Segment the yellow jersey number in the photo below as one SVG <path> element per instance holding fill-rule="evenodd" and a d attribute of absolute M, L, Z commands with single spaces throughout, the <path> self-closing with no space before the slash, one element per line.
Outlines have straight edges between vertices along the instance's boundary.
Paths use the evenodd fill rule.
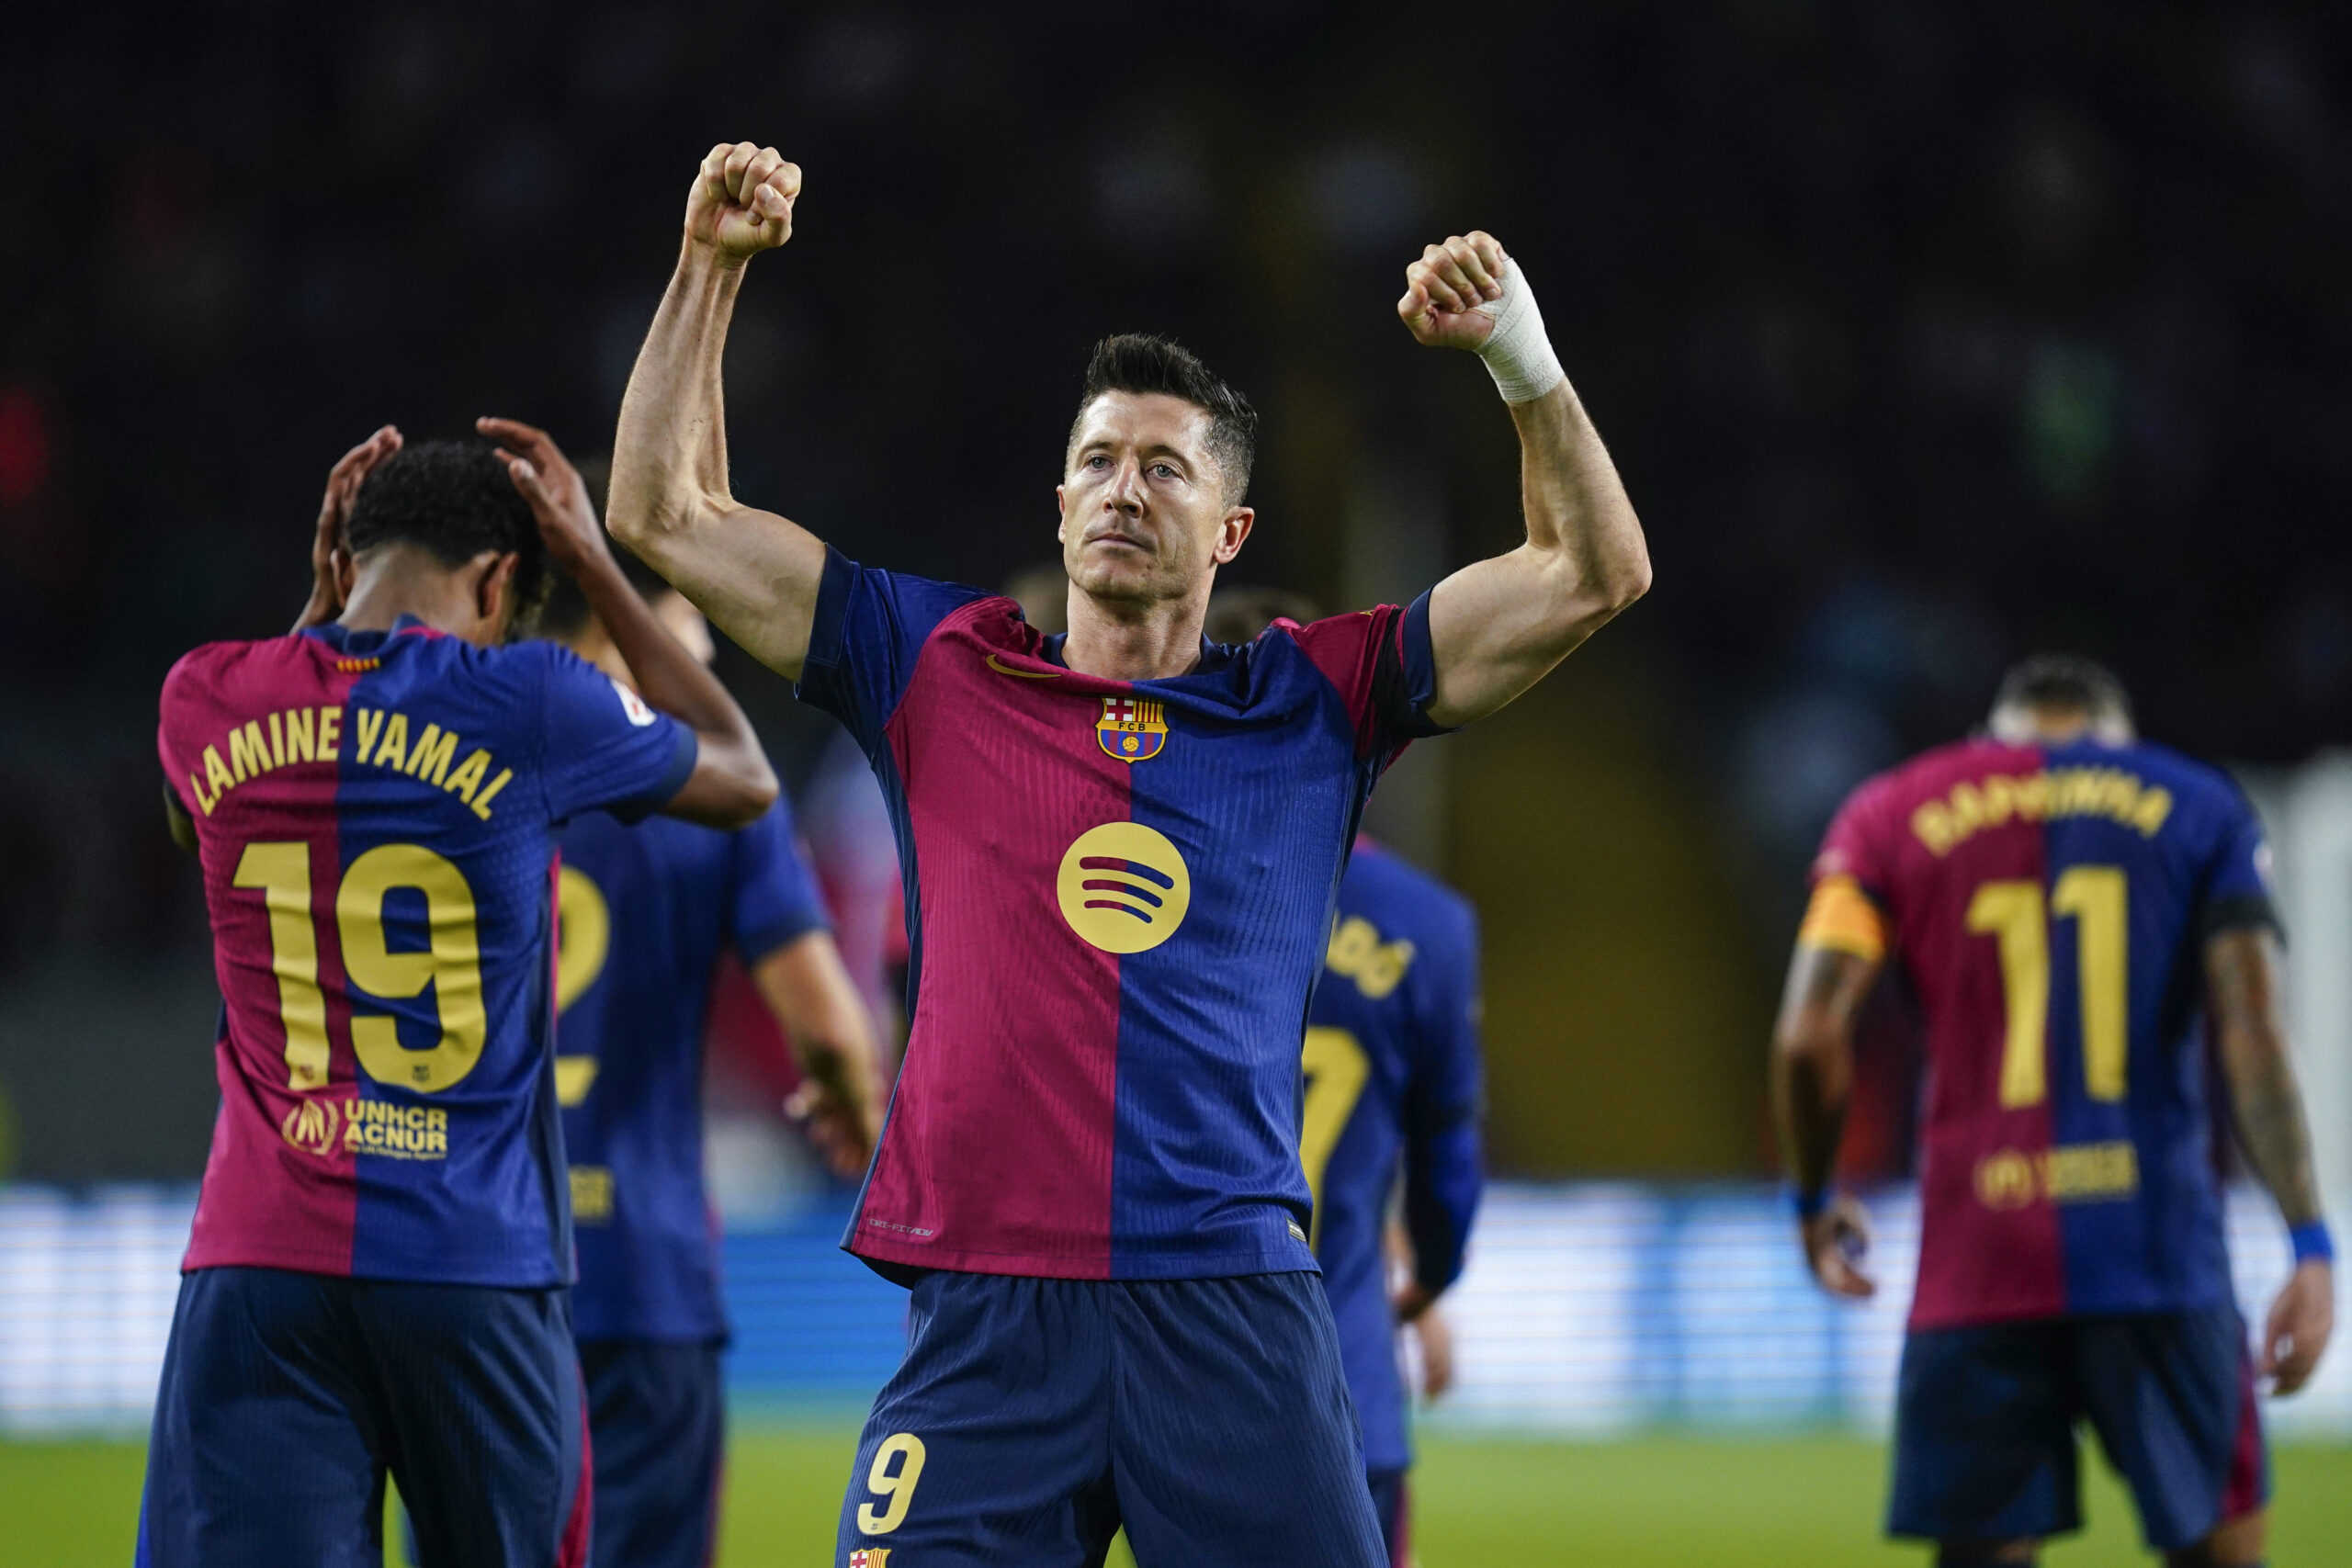
<path fill-rule="evenodd" d="M 556 1008 L 560 1015 L 600 976 L 608 958 L 611 926 L 609 906 L 597 884 L 576 866 L 565 865 L 560 870 L 558 887 L 558 944 L 556 963 Z M 584 1102 L 598 1072 L 598 1057 L 585 1054 L 556 1056 L 555 1072 L 559 1102 L 567 1109 Z"/>
<path fill-rule="evenodd" d="M 1968 931 L 1996 938 L 2003 981 L 2007 1019 L 1998 1098 L 2005 1110 L 2030 1107 L 2046 1100 L 2051 926 L 2055 919 L 2072 918 L 2076 924 L 2086 1091 L 2097 1101 L 2120 1101 L 2125 1098 L 2128 1049 L 2128 882 L 2121 867 L 2077 864 L 2061 874 L 2046 899 L 2040 881 L 1990 880 L 1977 887 L 1965 915 Z"/>
<path fill-rule="evenodd" d="M 868 1490 L 885 1500 L 886 1506 L 878 1511 L 872 1503 L 861 1503 L 857 1514 L 859 1530 L 865 1535 L 883 1535 L 897 1530 L 908 1516 L 925 1463 L 926 1452 L 922 1439 L 910 1432 L 889 1435 L 878 1447 L 865 1480 Z M 893 1461 L 901 1461 L 895 1474 L 890 1469 Z"/>
<path fill-rule="evenodd" d="M 414 1051 L 400 1044 L 394 1018 L 381 1013 L 351 1017 L 350 1032 L 355 1055 L 372 1078 L 429 1094 L 460 1082 L 476 1066 L 486 1042 L 487 1026 L 475 900 L 459 868 L 433 851 L 413 844 L 390 844 L 367 851 L 345 873 L 334 903 L 345 974 L 355 990 L 387 1000 L 406 999 L 433 987 L 441 1036 L 433 1047 Z M 311 847 L 300 840 L 248 843 L 232 875 L 233 886 L 261 891 L 269 915 L 273 971 L 277 982 L 289 1087 L 302 1090 L 326 1083 L 330 1051 L 311 905 Z M 388 944 L 382 916 L 385 898 L 396 888 L 415 889 L 425 900 L 429 944 L 423 952 L 393 952 Z"/>
<path fill-rule="evenodd" d="M 1310 1190 L 1313 1220 L 1310 1245 L 1319 1244 L 1323 1181 L 1333 1150 L 1371 1076 L 1369 1057 L 1356 1035 L 1338 1027 L 1312 1026 L 1306 1031 L 1302 1064 L 1306 1087 L 1300 1144 L 1303 1170 Z"/>

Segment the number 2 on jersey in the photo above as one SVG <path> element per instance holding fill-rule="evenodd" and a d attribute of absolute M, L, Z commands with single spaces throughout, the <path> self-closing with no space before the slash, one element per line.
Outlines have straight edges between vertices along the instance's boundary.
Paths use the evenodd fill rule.
<path fill-rule="evenodd" d="M 2128 1049 L 2128 883 L 2122 868 L 2078 864 L 2061 874 L 2046 902 L 2039 880 L 1991 880 L 1977 887 L 1966 913 L 1967 930 L 1996 938 L 2007 1015 L 1998 1094 L 2005 1110 L 2033 1106 L 2047 1099 L 2047 1027 L 2051 985 L 2050 929 L 2052 919 L 2074 918 L 2076 927 L 2086 1092 L 2094 1100 L 2115 1102 L 2125 1098 Z"/>
<path fill-rule="evenodd" d="M 560 1016 L 601 976 L 608 957 L 611 931 L 609 905 L 594 879 L 576 866 L 563 865 L 559 876 L 555 1003 Z M 555 1073 L 559 1104 L 567 1109 L 583 1104 L 598 1075 L 599 1058 L 591 1053 L 556 1056 Z"/>
<path fill-rule="evenodd" d="M 355 988 L 379 998 L 405 1000 L 432 986 L 441 1035 L 434 1047 L 413 1051 L 399 1043 L 396 1021 L 388 1015 L 355 1015 L 349 1022 L 355 1055 L 372 1078 L 428 1093 L 452 1087 L 473 1069 L 486 1043 L 487 1019 L 480 964 L 477 910 L 470 887 L 455 863 L 424 846 L 393 843 L 367 851 L 349 866 L 335 895 L 335 915 L 345 972 Z M 232 886 L 263 891 L 270 922 L 273 972 L 277 979 L 289 1088 L 317 1089 L 327 1081 L 330 1050 L 312 913 L 310 845 L 300 840 L 248 843 L 239 859 Z M 396 888 L 413 889 L 424 897 L 428 946 L 423 951 L 392 951 L 388 942 L 382 914 L 387 896 Z"/>

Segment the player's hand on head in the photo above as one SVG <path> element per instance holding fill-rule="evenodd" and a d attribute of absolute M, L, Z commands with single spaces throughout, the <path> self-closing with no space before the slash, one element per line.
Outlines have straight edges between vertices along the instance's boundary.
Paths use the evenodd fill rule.
<path fill-rule="evenodd" d="M 1494 313 L 1479 308 L 1501 300 L 1509 263 L 1499 243 L 1481 230 L 1427 246 L 1422 256 L 1406 268 L 1407 288 L 1397 305 L 1397 313 L 1416 340 L 1425 345 L 1477 351 L 1494 332 Z"/>
<path fill-rule="evenodd" d="M 550 555 L 568 568 L 582 560 L 608 553 L 604 533 L 582 476 L 545 431 L 513 420 L 485 416 L 476 421 L 477 431 L 498 445 L 513 482 L 530 506 Z"/>
<path fill-rule="evenodd" d="M 340 562 L 347 554 L 345 528 L 351 507 L 364 480 L 372 469 L 401 447 L 404 440 L 396 426 L 382 426 L 345 454 L 331 469 L 314 528 L 311 548 L 313 584 L 311 597 L 296 625 L 297 631 L 334 620 L 343 611 Z"/>
<path fill-rule="evenodd" d="M 737 265 L 759 252 L 782 246 L 791 236 L 793 208 L 801 188 L 801 170 L 772 148 L 740 142 L 715 146 L 700 165 L 689 198 L 684 228 L 690 243 L 710 249 L 721 261 Z"/>
<path fill-rule="evenodd" d="M 2311 1379 L 2332 1334 L 2334 1320 L 2333 1267 L 2323 1259 L 2310 1259 L 2298 1266 L 2276 1299 L 2267 1316 L 2259 1359 L 2259 1373 L 2271 1381 L 2271 1393 L 2283 1396 L 2296 1393 Z"/>
<path fill-rule="evenodd" d="M 1875 1295 L 1876 1282 L 1859 1267 L 1870 1249 L 1871 1231 L 1866 1209 L 1849 1194 L 1840 1193 L 1823 1211 L 1802 1222 L 1802 1236 L 1809 1266 L 1816 1280 L 1830 1293 L 1857 1301 Z"/>

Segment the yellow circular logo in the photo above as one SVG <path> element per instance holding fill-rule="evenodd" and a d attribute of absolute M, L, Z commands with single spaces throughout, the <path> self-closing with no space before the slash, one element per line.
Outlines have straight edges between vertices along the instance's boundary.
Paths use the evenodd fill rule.
<path fill-rule="evenodd" d="M 1189 870 L 1173 842 L 1147 825 L 1113 821 L 1090 829 L 1070 845 L 1060 863 L 1057 889 L 1060 909 L 1073 931 L 1100 950 L 1123 954 L 1149 951 L 1172 936 L 1188 910 L 1191 888 Z"/>

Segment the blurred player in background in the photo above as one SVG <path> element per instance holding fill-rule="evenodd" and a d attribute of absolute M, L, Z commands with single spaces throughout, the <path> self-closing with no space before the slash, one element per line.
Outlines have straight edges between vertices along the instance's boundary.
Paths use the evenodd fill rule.
<path fill-rule="evenodd" d="M 204 646 L 175 664 L 163 688 L 159 746 L 174 832 L 200 853 L 224 1010 L 216 1057 L 221 1101 L 158 1394 L 136 1560 L 153 1568 L 380 1562 L 385 1476 L 398 1479 L 427 1566 L 582 1564 L 591 1526 L 580 1378 L 568 1316 L 573 1240 L 553 1070 L 551 886 L 556 827 L 592 808 L 633 818 L 659 809 L 730 829 L 756 820 L 775 799 L 776 783 L 747 720 L 717 681 L 662 628 L 618 571 L 563 456 L 540 431 L 484 420 L 488 443 L 403 444 L 387 426 L 332 473 L 313 546 L 314 593 L 293 636 Z M 569 570 L 641 682 L 643 697 L 550 643 L 502 644 L 538 594 L 547 557 Z"/>
<path fill-rule="evenodd" d="M 1305 1034 L 1302 1164 L 1315 1206 L 1310 1234 L 1334 1316 L 1348 1384 L 1362 1425 L 1368 1480 L 1393 1565 L 1409 1562 L 1408 1439 L 1396 1329 L 1401 1321 L 1418 1336 L 1425 1392 L 1434 1398 L 1451 1380 L 1451 1339 L 1436 1301 L 1459 1276 L 1483 1181 L 1479 1118 L 1484 1074 L 1479 1042 L 1478 940 L 1475 910 L 1453 890 L 1360 836 L 1340 886 L 1333 930 Z M 1238 589 L 1214 594 L 1204 631 L 1212 643 L 1248 644 L 1278 616 L 1306 625 L 1318 617 L 1311 603 L 1279 591 Z M 1392 1298 L 1388 1254 L 1397 1252 L 1407 1279 Z M 1387 1217 L 1402 1179 L 1402 1245 Z"/>
<path fill-rule="evenodd" d="M 706 1013 L 721 955 L 730 944 L 789 1043 L 802 1079 L 790 1105 L 842 1176 L 862 1174 L 876 1128 L 873 1030 L 827 930 L 823 905 L 796 843 L 790 809 L 781 796 L 757 822 L 729 833 L 660 817 L 632 825 L 601 810 L 579 815 L 561 829 L 556 1080 L 563 1118 L 579 1260 L 572 1322 L 586 1384 L 594 1461 L 594 1561 L 599 1568 L 701 1568 L 713 1557 L 725 1438 L 720 1354 L 728 1331 L 720 1293 L 717 1228 L 704 1188 L 702 1093 Z M 636 685 L 635 672 L 577 584 L 559 575 L 538 626 L 613 679 Z M 715 650 L 699 611 L 627 556 L 621 567 L 670 635 L 706 666 Z"/>
<path fill-rule="evenodd" d="M 914 1292 L 911 1345 L 863 1433 L 835 1549 L 841 1564 L 1097 1564 L 1120 1523 L 1147 1568 L 1250 1561 L 1372 1568 L 1385 1558 L 1331 1319 L 1307 1242 L 1311 1206 L 1298 1161 L 1299 1029 L 1327 946 L 1331 903 L 1368 790 L 1407 742 L 1487 715 L 1524 691 L 1648 586 L 1646 547 L 1613 468 L 1553 355 L 1525 276 L 1484 233 L 1428 247 L 1397 311 L 1419 342 L 1481 353 L 1521 437 L 1526 542 L 1450 577 L 1416 603 L 1271 632 L 1242 650 L 1207 646 L 1201 630 L 1215 577 L 1248 539 L 1254 417 L 1246 401 L 1177 345 L 1146 336 L 1104 339 L 1089 367 L 1057 494 L 1070 631 L 1045 638 L 1001 595 L 857 566 L 793 523 L 729 494 L 719 359 L 745 262 L 786 240 L 800 174 L 772 148 L 717 147 L 692 186 L 679 264 L 632 375 L 615 450 L 611 527 L 729 634 L 856 733 L 889 793 L 906 863 L 912 1028 L 891 1111 L 846 1245 Z M 953 514 L 958 479 L 919 363 L 903 366 L 904 461 L 884 481 Z"/>
<path fill-rule="evenodd" d="M 2042 656 L 2008 672 L 1984 737 L 1935 750 L 1858 788 L 1827 830 L 1778 1024 L 1772 1078 L 1808 1262 L 1826 1290 L 1858 1298 L 1874 1288 L 1858 1266 L 1867 1230 L 1859 1205 L 1831 1189 L 1856 1017 L 1890 956 L 1917 991 L 1928 1034 L 1918 1276 L 1900 1379 L 1891 1533 L 1939 1540 L 1944 1564 L 2031 1562 L 2041 1539 L 2078 1529 L 2076 1421 L 2087 1419 L 2136 1496 L 2147 1541 L 2178 1564 L 2247 1566 L 2263 1559 L 2267 1463 L 2255 1398 L 2257 1375 L 2290 1394 L 2310 1378 L 2333 1327 L 2332 1255 L 2283 1021 L 2279 946 L 2262 837 L 2249 805 L 2224 774 L 2135 738 L 2127 694 L 2109 671 L 2082 660 Z M 2207 1085 L 2217 1055 L 2244 1147 L 2290 1224 L 2296 1263 L 2251 1359 L 2233 1292 Z"/>

